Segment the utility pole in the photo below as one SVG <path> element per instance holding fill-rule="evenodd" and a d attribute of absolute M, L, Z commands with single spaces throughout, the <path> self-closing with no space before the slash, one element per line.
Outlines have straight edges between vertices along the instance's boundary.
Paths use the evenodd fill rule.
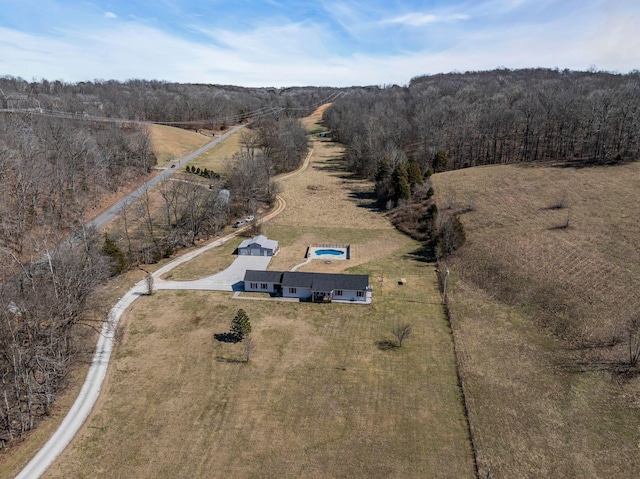
<path fill-rule="evenodd" d="M 445 304 L 446 292 L 447 277 L 449 276 L 449 272 L 450 273 L 448 268 L 446 268 L 443 286 L 442 303 L 443 304 Z"/>

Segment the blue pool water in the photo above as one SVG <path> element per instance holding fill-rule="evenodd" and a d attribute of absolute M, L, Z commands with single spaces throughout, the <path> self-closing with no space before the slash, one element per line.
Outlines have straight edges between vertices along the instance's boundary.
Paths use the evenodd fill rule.
<path fill-rule="evenodd" d="M 333 249 L 323 249 L 319 250 L 316 250 L 314 253 L 319 256 L 320 255 L 326 255 L 339 256 L 344 254 L 346 252 Z"/>

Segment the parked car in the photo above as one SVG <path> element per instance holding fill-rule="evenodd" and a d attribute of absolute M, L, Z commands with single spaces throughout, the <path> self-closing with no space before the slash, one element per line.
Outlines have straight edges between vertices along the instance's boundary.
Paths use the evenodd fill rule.
<path fill-rule="evenodd" d="M 232 226 L 235 228 L 239 228 L 245 225 L 247 223 L 244 221 L 238 221 Z"/>
<path fill-rule="evenodd" d="M 251 216 L 246 217 L 244 221 L 247 222 L 252 222 L 254 220 L 254 216 L 251 215 Z"/>

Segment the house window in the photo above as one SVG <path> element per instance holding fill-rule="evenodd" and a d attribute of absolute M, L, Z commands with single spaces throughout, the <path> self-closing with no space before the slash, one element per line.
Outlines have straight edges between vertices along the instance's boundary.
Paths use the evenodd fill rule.
<path fill-rule="evenodd" d="M 364 291 L 357 291 L 357 297 L 364 297 Z"/>
<path fill-rule="evenodd" d="M 297 292 L 295 287 L 291 287 L 293 288 L 289 288 L 289 293 L 292 294 L 296 294 L 296 292 Z"/>
<path fill-rule="evenodd" d="M 268 284 L 266 283 L 261 283 L 261 289 L 268 289 Z"/>
<path fill-rule="evenodd" d="M 250 289 L 257 289 L 258 285 L 257 283 L 250 283 Z"/>
<path fill-rule="evenodd" d="M 335 290 L 335 296 L 342 296 L 343 294 L 342 290 Z"/>

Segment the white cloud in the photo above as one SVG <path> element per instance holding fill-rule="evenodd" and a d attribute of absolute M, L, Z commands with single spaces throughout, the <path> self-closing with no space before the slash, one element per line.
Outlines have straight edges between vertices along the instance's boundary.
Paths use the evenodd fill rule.
<path fill-rule="evenodd" d="M 454 42 L 437 52 L 428 44 L 420 51 L 383 55 L 359 52 L 337 55 L 331 49 L 331 34 L 326 27 L 309 21 L 257 28 L 243 33 L 220 29 L 206 31 L 204 41 L 188 40 L 138 22 L 109 22 L 99 28 L 56 29 L 55 36 L 28 34 L 0 27 L 0 73 L 32 78 L 60 79 L 73 82 L 96 79 L 125 79 L 138 78 L 185 82 L 220 83 L 250 86 L 330 85 L 335 86 L 405 83 L 417 75 L 440 72 L 491 69 L 502 65 L 508 68 L 549 67 L 584 69 L 595 63 L 599 68 L 624 72 L 638 67 L 637 53 L 640 49 L 640 33 L 635 27 L 640 21 L 638 17 L 621 12 L 596 25 L 559 19 L 547 25 L 504 28 L 456 29 Z M 426 25 L 433 19 L 425 14 L 411 18 L 404 18 L 402 24 Z"/>
<path fill-rule="evenodd" d="M 420 13 L 410 13 L 405 15 L 400 16 L 385 20 L 380 23 L 389 24 L 399 24 L 416 27 L 437 23 L 450 23 L 470 19 L 469 15 L 460 14 L 444 15 L 440 15 Z"/>
<path fill-rule="evenodd" d="M 115 19 L 119 17 L 114 13 L 109 11 L 108 11 L 104 13 L 104 17 L 110 19 Z"/>

